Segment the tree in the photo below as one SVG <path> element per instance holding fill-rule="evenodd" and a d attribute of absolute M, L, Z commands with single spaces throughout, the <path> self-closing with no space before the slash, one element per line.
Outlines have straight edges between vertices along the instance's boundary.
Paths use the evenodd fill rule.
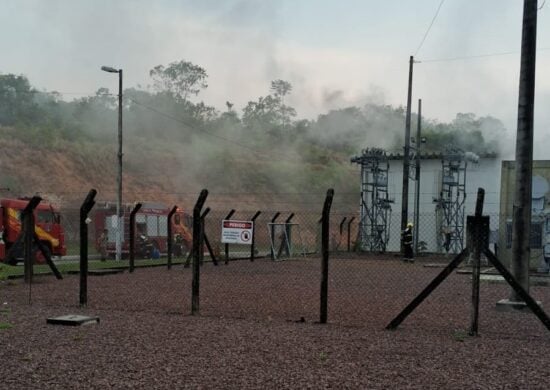
<path fill-rule="evenodd" d="M 279 101 L 279 110 L 283 128 L 283 130 L 285 129 L 287 124 L 290 122 L 290 118 L 296 116 L 296 112 L 294 108 L 286 106 L 284 102 L 284 97 L 292 91 L 292 86 L 289 82 L 279 79 L 278 79 L 271 82 L 271 91 L 273 92 L 273 96 Z"/>
<path fill-rule="evenodd" d="M 267 97 L 259 97 L 257 102 L 250 101 L 243 110 L 242 121 L 246 128 L 253 129 L 259 129 L 270 133 L 275 132 L 281 120 L 279 106 L 279 100 L 269 94 Z"/>
<path fill-rule="evenodd" d="M 7 74 L 5 75 L 0 75 L 0 125 L 10 126 L 18 122 L 23 122 L 27 123 L 32 122 L 39 117 L 37 105 L 34 102 L 34 93 L 37 93 L 31 86 L 27 78 L 22 75 Z"/>
<path fill-rule="evenodd" d="M 159 65 L 155 67 L 150 71 L 150 75 L 153 79 L 155 89 L 159 92 L 168 92 L 178 99 L 186 102 L 191 95 L 197 95 L 203 89 L 208 88 L 207 79 L 208 76 L 204 68 L 184 60 L 177 62 L 172 62 L 166 67 Z"/>
<path fill-rule="evenodd" d="M 289 82 L 279 79 L 278 79 L 271 82 L 271 90 L 276 97 L 280 97 L 284 105 L 284 97 L 292 91 L 292 86 Z"/>

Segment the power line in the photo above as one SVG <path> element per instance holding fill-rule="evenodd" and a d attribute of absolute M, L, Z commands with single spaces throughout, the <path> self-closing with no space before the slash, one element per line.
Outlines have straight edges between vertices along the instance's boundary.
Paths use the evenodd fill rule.
<path fill-rule="evenodd" d="M 433 59 L 422 60 L 414 61 L 420 63 L 444 62 L 473 59 L 501 56 L 508 55 L 516 54 L 520 54 L 520 51 L 509 51 L 507 52 L 499 52 L 484 54 L 467 56 L 463 56 Z M 550 47 L 543 47 L 536 50 L 541 51 L 550 50 Z"/>
<path fill-rule="evenodd" d="M 418 47 L 415 52 L 413 57 L 416 57 L 417 54 L 421 48 L 431 29 L 436 19 L 443 4 L 445 0 L 441 0 L 441 1 L 431 22 L 420 43 Z"/>

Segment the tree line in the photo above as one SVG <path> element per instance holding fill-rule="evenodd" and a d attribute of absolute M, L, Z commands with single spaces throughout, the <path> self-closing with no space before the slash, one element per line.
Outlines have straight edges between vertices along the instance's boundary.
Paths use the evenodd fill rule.
<path fill-rule="evenodd" d="M 176 142 L 191 143 L 201 131 L 219 135 L 252 148 L 266 148 L 275 143 L 283 149 L 289 145 L 303 147 L 303 158 L 311 157 L 316 163 L 353 154 L 366 147 L 381 147 L 391 151 L 402 151 L 405 108 L 386 105 L 368 104 L 362 107 L 354 106 L 331 110 L 312 120 L 298 118 L 296 110 L 285 102 L 293 90 L 291 83 L 281 79 L 273 80 L 266 90 L 266 94 L 250 101 L 238 112 L 229 99 L 224 110 L 220 111 L 197 98 L 208 86 L 208 75 L 205 69 L 191 62 L 183 60 L 153 67 L 149 72 L 153 86 L 146 88 L 137 87 L 124 89 L 124 131 L 143 137 L 159 137 Z M 41 145 L 52 144 L 59 138 L 76 142 L 82 141 L 111 142 L 116 135 L 112 130 L 118 102 L 116 94 L 105 88 L 98 89 L 95 94 L 70 101 L 63 100 L 58 92 L 37 90 L 24 75 L 0 74 L 0 126 L 16 128 L 18 136 Z M 457 146 L 476 153 L 498 152 L 495 140 L 501 139 L 506 130 L 499 120 L 490 116 L 478 117 L 470 113 L 459 113 L 453 121 L 447 124 L 424 118 L 423 133 L 427 140 L 424 147 L 427 152 L 442 152 L 447 145 Z"/>

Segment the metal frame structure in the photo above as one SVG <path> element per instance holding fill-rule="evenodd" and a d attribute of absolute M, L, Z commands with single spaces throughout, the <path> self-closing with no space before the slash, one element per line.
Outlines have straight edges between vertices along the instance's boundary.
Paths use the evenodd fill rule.
<path fill-rule="evenodd" d="M 389 161 L 385 151 L 377 148 L 370 148 L 362 151 L 362 155 L 351 158 L 351 163 L 356 163 L 361 165 L 361 191 L 360 214 L 358 237 L 359 250 L 385 252 L 390 236 L 390 231 L 389 226 L 391 219 L 391 204 L 394 200 L 390 200 L 388 192 L 388 183 Z"/>
<path fill-rule="evenodd" d="M 455 254 L 461 252 L 464 248 L 465 210 L 466 188 L 467 154 L 462 149 L 451 147 L 447 147 L 443 155 L 442 162 L 441 191 L 438 198 L 434 199 L 436 206 L 437 236 L 438 246 L 440 250 Z"/>

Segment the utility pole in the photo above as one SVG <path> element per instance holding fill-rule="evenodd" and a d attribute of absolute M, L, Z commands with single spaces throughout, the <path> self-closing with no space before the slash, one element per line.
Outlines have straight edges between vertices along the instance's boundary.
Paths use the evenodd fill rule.
<path fill-rule="evenodd" d="M 122 124 L 123 126 L 122 117 L 123 109 L 122 105 L 123 91 L 122 87 L 123 85 L 123 70 L 119 68 L 119 83 L 118 106 L 118 162 L 117 189 L 117 227 L 116 254 L 116 260 L 122 260 L 122 237 L 123 221 L 122 198 L 122 163 L 123 159 L 122 146 L 123 139 L 122 138 Z"/>
<path fill-rule="evenodd" d="M 409 68 L 408 90 L 407 103 L 406 119 L 405 128 L 405 142 L 403 164 L 403 174 L 402 197 L 401 231 L 405 231 L 408 221 L 408 195 L 410 160 L 409 162 L 410 142 L 411 118 L 412 81 L 414 57 L 410 55 Z M 403 243 L 401 243 L 401 252 L 403 252 Z"/>
<path fill-rule="evenodd" d="M 122 260 L 122 230 L 124 226 L 123 223 L 122 198 L 122 160 L 123 156 L 122 151 L 122 116 L 123 108 L 122 110 L 123 78 L 123 70 L 114 68 L 109 66 L 102 66 L 100 70 L 111 73 L 117 73 L 119 76 L 118 110 L 118 142 L 117 165 L 118 170 L 117 175 L 117 192 L 116 215 L 117 216 L 116 223 L 115 241 L 116 247 L 116 260 Z"/>
<path fill-rule="evenodd" d="M 420 187 L 420 150 L 422 141 L 421 136 L 421 117 L 422 101 L 420 98 L 418 101 L 418 118 L 417 125 L 416 148 L 416 159 L 415 192 L 415 209 L 414 216 L 415 214 L 414 231 L 414 250 L 415 256 L 418 251 L 419 229 L 419 209 Z"/>
<path fill-rule="evenodd" d="M 524 0 L 521 55 L 520 81 L 519 86 L 517 138 L 516 144 L 515 185 L 515 192 L 513 208 L 512 245 L 512 260 L 511 273 L 525 290 L 529 292 L 529 273 L 532 191 L 533 130 L 535 80 L 536 54 L 537 0 Z M 523 301 L 513 289 L 510 300 L 516 302 Z"/>

